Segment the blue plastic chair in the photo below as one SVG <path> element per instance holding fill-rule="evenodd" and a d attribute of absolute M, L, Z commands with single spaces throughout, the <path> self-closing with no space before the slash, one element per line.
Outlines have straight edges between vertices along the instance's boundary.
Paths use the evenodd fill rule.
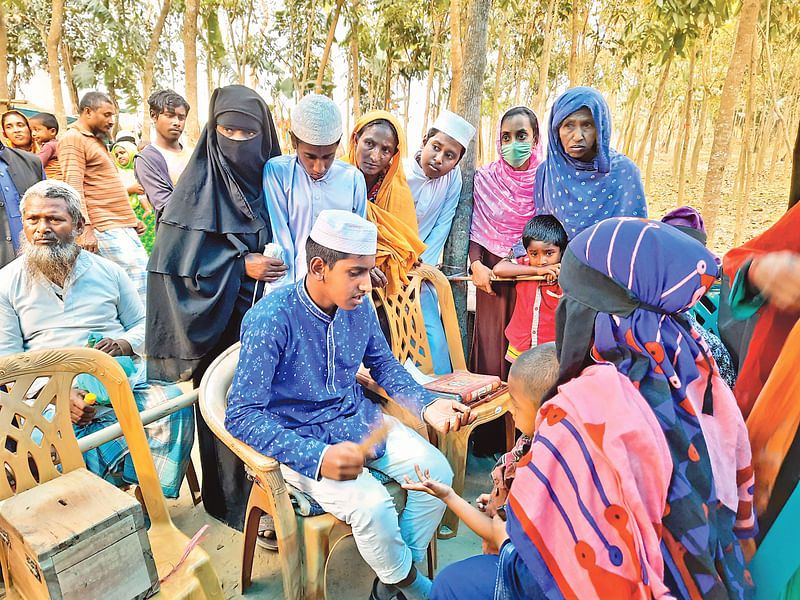
<path fill-rule="evenodd" d="M 714 284 L 709 290 L 691 309 L 699 324 L 709 332 L 719 335 L 719 330 L 717 321 L 719 308 L 720 296 L 720 284 Z"/>

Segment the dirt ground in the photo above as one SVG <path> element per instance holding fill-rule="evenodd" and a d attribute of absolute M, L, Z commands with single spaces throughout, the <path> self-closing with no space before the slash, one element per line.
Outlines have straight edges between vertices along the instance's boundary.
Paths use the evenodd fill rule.
<path fill-rule="evenodd" d="M 769 177 L 769 164 L 757 178 L 753 185 L 745 214 L 745 225 L 742 243 L 754 237 L 769 227 L 786 211 L 788 200 L 791 165 L 781 162 L 775 166 L 772 178 Z M 734 246 L 737 200 L 732 195 L 736 171 L 730 163 L 726 170 L 718 219 L 717 233 L 709 240 L 709 248 L 721 256 Z M 677 200 L 678 181 L 672 176 L 670 164 L 666 161 L 655 161 L 652 186 L 648 198 L 648 211 L 651 218 L 660 219 L 668 212 L 678 207 Z M 683 204 L 690 206 L 702 212 L 702 197 L 708 154 L 701 154 L 698 182 L 687 184 Z M 729 163 L 736 160 L 734 155 Z"/>

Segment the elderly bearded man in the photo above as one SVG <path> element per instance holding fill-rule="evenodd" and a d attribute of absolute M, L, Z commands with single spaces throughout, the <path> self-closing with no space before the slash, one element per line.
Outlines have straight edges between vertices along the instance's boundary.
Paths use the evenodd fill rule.
<path fill-rule="evenodd" d="M 34 350 L 86 345 L 91 336 L 98 340 L 94 347 L 124 361 L 129 367 L 129 379 L 139 410 L 155 406 L 181 393 L 176 385 L 158 385 L 146 381 L 144 362 L 139 354 L 144 346 L 145 312 L 137 291 L 128 275 L 115 263 L 82 249 L 75 239 L 85 230 L 79 195 L 70 185 L 54 180 L 45 180 L 29 188 L 19 203 L 25 237 L 18 258 L 0 270 L 0 356 Z M 145 430 L 165 495 L 176 498 L 189 460 L 193 439 L 193 421 L 191 409 L 185 409 L 146 426 Z M 88 469 L 116 484 L 136 483 L 136 475 L 123 437 L 83 454 Z M 76 434 L 79 438 L 114 423 L 116 419 L 110 406 L 88 406 L 83 400 L 87 390 L 76 387 L 71 392 L 71 415 Z"/>

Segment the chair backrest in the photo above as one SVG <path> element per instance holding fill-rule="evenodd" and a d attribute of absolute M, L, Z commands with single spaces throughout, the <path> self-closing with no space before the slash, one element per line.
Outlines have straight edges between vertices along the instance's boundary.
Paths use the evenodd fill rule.
<path fill-rule="evenodd" d="M 225 415 L 228 395 L 239 358 L 240 343 L 237 342 L 219 355 L 211 364 L 206 371 L 200 383 L 198 405 L 202 415 L 207 424 L 214 434 L 246 464 L 254 468 L 264 471 L 278 470 L 278 462 L 258 452 L 231 434 L 225 427 Z"/>
<path fill-rule="evenodd" d="M 430 283 L 436 291 L 443 325 L 448 345 L 451 365 L 454 370 L 466 370 L 466 365 L 451 287 L 445 276 L 437 268 L 424 264 L 409 273 L 409 284 L 402 287 L 398 294 L 389 296 L 380 288 L 375 288 L 376 306 L 383 307 L 389 321 L 392 352 L 402 365 L 409 359 L 424 373 L 430 374 L 434 373 L 430 346 L 422 314 L 421 291 L 424 282 Z"/>
<path fill-rule="evenodd" d="M 49 350 L 41 350 L 0 357 L 0 386 L 5 386 L 0 405 L 0 467 L 5 471 L 0 478 L 0 500 L 21 492 L 85 465 L 70 420 L 70 391 L 73 381 L 78 374 L 87 373 L 97 378 L 107 390 L 115 413 L 127 443 L 151 523 L 171 523 L 159 480 L 134 398 L 124 371 L 117 361 L 106 353 L 87 348 L 64 348 Z M 44 414 L 50 403 L 55 404 L 55 414 L 50 421 Z M 8 471 L 14 476 L 15 488 L 10 485 Z M 38 445 L 32 436 L 42 437 Z"/>

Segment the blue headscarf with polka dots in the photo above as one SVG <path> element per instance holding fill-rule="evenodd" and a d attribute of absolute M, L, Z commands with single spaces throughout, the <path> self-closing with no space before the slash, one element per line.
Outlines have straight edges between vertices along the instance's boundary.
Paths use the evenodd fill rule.
<path fill-rule="evenodd" d="M 570 239 L 585 229 L 604 219 L 617 216 L 647 217 L 647 210 L 644 190 L 639 169 L 632 160 L 610 147 L 612 127 L 608 103 L 598 91 L 589 87 L 575 87 L 562 94 L 552 106 L 548 136 L 548 151 L 546 159 L 537 170 L 534 188 L 534 201 L 537 214 L 552 214 L 560 220 L 567 232 Z M 591 112 L 597 128 L 597 154 L 592 162 L 585 162 L 569 157 L 561 143 L 558 130 L 560 125 L 568 116 L 583 107 L 587 107 Z"/>

